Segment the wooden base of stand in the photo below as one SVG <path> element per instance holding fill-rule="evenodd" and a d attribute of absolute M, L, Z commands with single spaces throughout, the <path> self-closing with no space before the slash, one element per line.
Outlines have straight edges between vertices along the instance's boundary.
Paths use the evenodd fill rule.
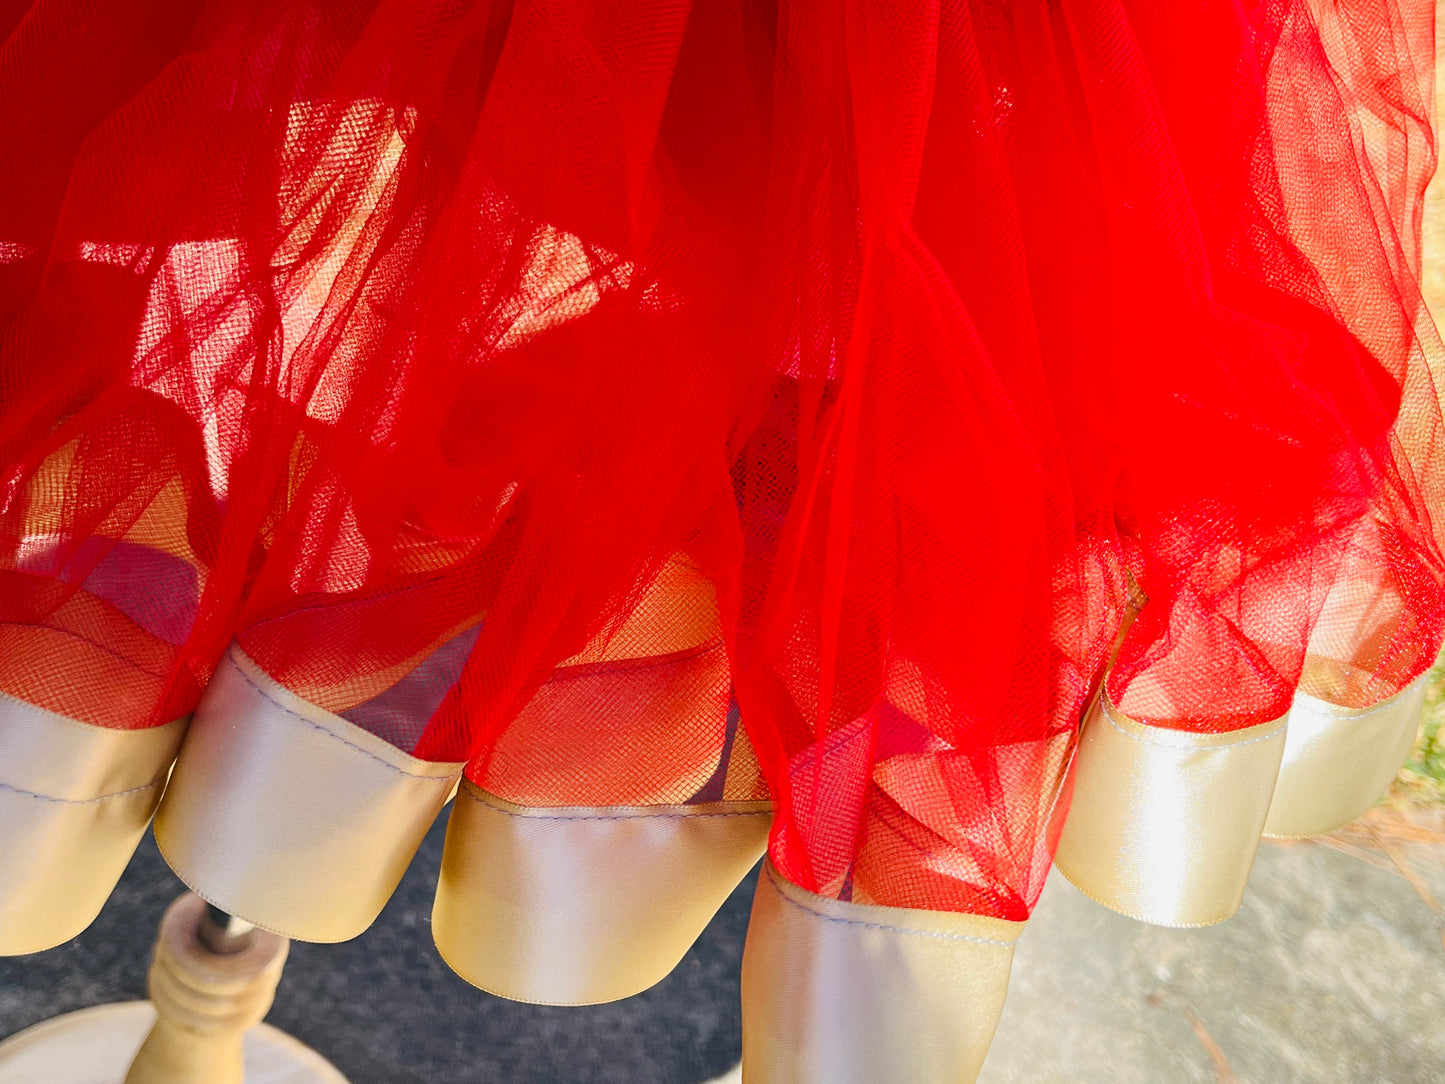
<path fill-rule="evenodd" d="M 259 1022 L 270 1006 L 290 944 L 285 939 L 238 924 L 243 930 L 208 925 L 205 902 L 188 893 L 175 901 L 163 917 L 150 976 L 151 999 L 88 1008 L 43 1021 L 0 1042 L 0 1084 L 349 1084 L 324 1057 L 285 1033 Z M 741 1084 L 740 1067 L 708 1084 Z"/>
<path fill-rule="evenodd" d="M 156 1019 L 151 1003 L 139 1001 L 100 1006 L 67 1014 L 36 1025 L 0 1043 L 0 1084 L 121 1084 L 130 1063 Z M 316 1052 L 280 1030 L 262 1024 L 248 1031 L 243 1040 L 246 1084 L 348 1084 L 342 1074 Z M 741 1084 L 740 1066 L 707 1084 Z"/>
<path fill-rule="evenodd" d="M 188 892 L 172 903 L 162 920 L 149 975 L 150 1001 L 101 1006 L 72 1013 L 40 1023 L 0 1043 L 0 1084 L 347 1084 L 343 1076 L 321 1056 L 286 1034 L 259 1023 L 271 1006 L 289 948 L 289 940 L 239 922 Z"/>
<path fill-rule="evenodd" d="M 155 1023 L 156 1013 L 150 1002 L 140 1001 L 99 1006 L 70 1013 L 37 1024 L 0 1043 L 0 1084 L 122 1084 L 133 1059 Z M 314 1050 L 275 1028 L 262 1024 L 248 1030 L 242 1040 L 245 1084 L 347 1084 L 343 1075 Z"/>

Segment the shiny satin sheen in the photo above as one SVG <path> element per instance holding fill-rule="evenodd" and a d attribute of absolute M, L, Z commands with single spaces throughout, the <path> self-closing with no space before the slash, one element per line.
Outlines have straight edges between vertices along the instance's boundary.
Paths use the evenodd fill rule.
<path fill-rule="evenodd" d="M 180 878 L 199 895 L 254 925 L 301 940 L 333 943 L 357 936 L 371 924 L 397 885 L 425 833 L 452 792 L 463 765 L 423 761 L 289 692 L 233 646 L 208 686 L 181 748 L 173 780 L 156 815 L 155 835 L 163 855 Z"/>
<path fill-rule="evenodd" d="M 1394 696 L 1368 708 L 1344 707 L 1313 696 L 1297 693 L 1289 716 L 1288 733 L 1278 779 L 1265 827 L 1265 835 L 1300 838 L 1327 833 L 1359 817 L 1383 794 L 1407 758 L 1418 733 L 1425 695 L 1425 680 L 1423 676 Z"/>
<path fill-rule="evenodd" d="M 186 727 L 185 718 L 149 729 L 119 730 L 90 725 L 42 709 L 0 693 L 0 956 L 50 949 L 78 934 L 95 918 L 122 873 L 152 816 Z"/>
<path fill-rule="evenodd" d="M 432 920 L 433 936 L 441 956 L 466 982 L 512 1000 L 555 1005 L 595 1004 L 632 996 L 666 977 L 765 849 L 772 814 L 767 802 L 722 802 L 694 805 L 585 808 L 519 807 L 464 781 L 452 810 Z"/>
<path fill-rule="evenodd" d="M 1015 943 L 1025 924 L 982 916 L 856 904 L 819 896 L 785 881 L 768 862 L 759 879 L 742 963 L 743 1079 L 749 1084 L 874 1084 L 885 1081 L 967 1084 L 979 1073 L 1004 1006 Z"/>
<path fill-rule="evenodd" d="M 1085 721 L 1073 767 L 1073 799 L 1054 860 L 1058 868 L 1080 891 L 1113 910 L 1157 925 L 1184 927 L 1209 925 L 1229 918 L 1239 908 L 1271 800 L 1285 744 L 1286 719 L 1225 733 L 1193 733 L 1147 726 L 1120 714 L 1101 696 Z"/>

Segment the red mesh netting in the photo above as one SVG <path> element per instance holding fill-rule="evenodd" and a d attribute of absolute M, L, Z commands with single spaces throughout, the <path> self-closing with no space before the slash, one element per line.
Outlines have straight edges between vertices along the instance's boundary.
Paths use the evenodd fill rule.
<path fill-rule="evenodd" d="M 1435 155 L 1432 131 L 1433 6 L 1342 1 L 1334 4 L 1262 4 L 1249 18 L 1221 7 L 1186 18 L 1145 4 L 1133 16 L 1138 62 L 1147 66 L 1175 152 L 1175 205 L 1190 216 L 1174 261 L 1195 266 L 1201 320 L 1186 326 L 1181 354 L 1200 382 L 1176 387 L 1177 368 L 1139 404 L 1137 416 L 1163 420 L 1158 430 L 1136 425 L 1145 442 L 1131 453 L 1131 499 L 1146 555 L 1138 579 L 1151 600 L 1123 646 L 1109 689 L 1126 713 L 1168 725 L 1209 731 L 1264 722 L 1286 713 L 1312 639 L 1317 661 L 1306 687 L 1347 703 L 1365 704 L 1397 690 L 1430 665 L 1440 645 L 1442 563 L 1429 509 L 1439 505 L 1439 402 L 1430 373 L 1440 349 L 1419 291 L 1420 214 Z M 1141 343 L 1141 367 L 1158 371 L 1156 347 Z"/>
<path fill-rule="evenodd" d="M 430 760 L 468 759 L 468 777 L 512 801 L 536 804 L 647 804 L 773 797 L 772 858 L 804 888 L 859 901 L 1026 917 L 1047 870 L 1073 732 L 1137 593 L 1148 599 L 1121 646 L 1108 691 L 1124 712 L 1165 726 L 1227 730 L 1283 715 L 1304 672 L 1360 703 L 1395 691 L 1426 667 L 1441 639 L 1438 345 L 1418 293 L 1420 200 L 1432 169 L 1433 10 L 1421 0 L 1235 4 L 1046 0 L 899 4 L 880 0 L 274 0 L 38 0 L 0 18 L 0 467 L 0 689 L 67 715 L 114 728 L 155 725 L 190 711 L 230 641 L 304 698 Z"/>

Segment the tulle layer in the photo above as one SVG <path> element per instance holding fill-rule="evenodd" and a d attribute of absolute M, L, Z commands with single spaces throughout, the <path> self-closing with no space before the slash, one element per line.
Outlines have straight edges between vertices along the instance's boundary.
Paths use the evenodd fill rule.
<path fill-rule="evenodd" d="M 119 729 L 154 727 L 191 713 L 229 644 L 297 696 L 427 762 L 466 762 L 471 783 L 522 806 L 773 800 L 772 864 L 794 886 L 843 901 L 1024 919 L 1041 889 L 1067 805 L 1064 782 L 1080 717 L 1103 684 L 1123 714 L 1157 727 L 1212 733 L 1282 717 L 1297 689 L 1356 708 L 1398 693 L 1431 663 L 1443 636 L 1439 344 L 1419 292 L 1421 199 L 1433 167 L 1433 7 L 1419 0 L 1229 5 L 1082 0 L 908 4 L 755 0 L 274 1 L 39 0 L 0 23 L 0 466 L 0 691 L 77 721 Z"/>

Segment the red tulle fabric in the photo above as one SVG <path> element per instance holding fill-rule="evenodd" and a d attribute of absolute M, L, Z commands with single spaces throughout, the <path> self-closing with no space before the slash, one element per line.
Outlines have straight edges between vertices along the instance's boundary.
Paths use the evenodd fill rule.
<path fill-rule="evenodd" d="M 1433 163 L 1433 6 L 1421 0 L 970 0 L 495 0 L 37 0 L 0 11 L 0 690 L 101 727 L 155 726 L 191 711 L 230 642 L 298 694 L 426 759 L 466 761 L 473 781 L 524 805 L 641 804 L 772 797 L 772 861 L 794 883 L 840 899 L 1024 918 L 1038 896 L 1067 804 L 1063 782 L 1080 714 L 1102 681 L 1123 712 L 1160 726 L 1221 731 L 1282 716 L 1298 687 L 1365 704 L 1399 690 L 1432 662 L 1442 637 L 1440 347 L 1420 296 L 1420 214 Z"/>

